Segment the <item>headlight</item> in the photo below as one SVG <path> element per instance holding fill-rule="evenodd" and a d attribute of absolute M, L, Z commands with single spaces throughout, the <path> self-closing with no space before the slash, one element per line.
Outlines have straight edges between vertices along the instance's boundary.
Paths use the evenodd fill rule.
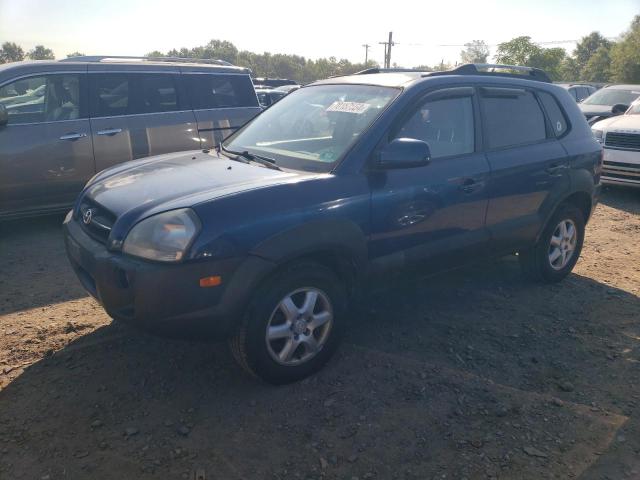
<path fill-rule="evenodd" d="M 122 252 L 132 255 L 152 260 L 166 262 L 176 262 L 182 260 L 189 246 L 200 228 L 200 223 L 195 213 L 190 209 L 179 209 L 158 214 L 141 221 L 132 228 L 125 239 Z"/>
<path fill-rule="evenodd" d="M 598 129 L 592 129 L 592 132 L 594 136 L 599 143 L 603 143 L 603 131 Z"/>

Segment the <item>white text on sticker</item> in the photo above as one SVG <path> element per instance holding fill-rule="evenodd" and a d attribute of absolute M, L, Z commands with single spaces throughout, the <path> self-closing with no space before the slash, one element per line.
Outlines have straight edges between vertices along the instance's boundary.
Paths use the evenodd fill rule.
<path fill-rule="evenodd" d="M 335 101 L 327 108 L 326 112 L 340 112 L 360 114 L 364 113 L 371 105 L 366 103 L 351 102 L 339 101 Z"/>

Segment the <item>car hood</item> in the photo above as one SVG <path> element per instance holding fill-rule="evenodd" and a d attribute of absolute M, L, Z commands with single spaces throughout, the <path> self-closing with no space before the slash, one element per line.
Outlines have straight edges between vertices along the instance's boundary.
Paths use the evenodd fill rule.
<path fill-rule="evenodd" d="M 107 210 L 120 221 L 124 216 L 133 222 L 150 215 L 172 209 L 190 207 L 202 202 L 245 191 L 281 183 L 293 182 L 315 175 L 302 172 L 287 172 L 271 169 L 255 164 L 247 164 L 200 151 L 162 155 L 121 165 L 105 171 L 95 177 L 85 189 L 79 203 L 86 202 L 93 203 Z"/>
<path fill-rule="evenodd" d="M 592 105 L 580 103 L 578 105 L 583 114 L 588 117 L 597 116 L 601 116 L 606 117 L 612 115 L 612 106 L 602 105 Z"/>
<path fill-rule="evenodd" d="M 602 130 L 630 133 L 640 133 L 640 115 L 636 114 L 634 115 L 622 115 L 606 119 L 598 122 L 591 127 Z"/>

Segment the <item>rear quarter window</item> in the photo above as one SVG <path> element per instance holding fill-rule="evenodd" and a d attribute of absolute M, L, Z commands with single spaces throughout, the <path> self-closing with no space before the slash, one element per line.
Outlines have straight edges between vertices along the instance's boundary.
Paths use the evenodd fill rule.
<path fill-rule="evenodd" d="M 485 134 L 490 148 L 495 149 L 534 143 L 546 140 L 546 128 L 544 115 L 537 100 L 532 92 L 526 90 L 505 88 L 493 88 L 483 87 L 481 98 Z"/>
<path fill-rule="evenodd" d="M 257 107 L 258 105 L 254 88 L 248 75 L 226 74 L 183 74 L 187 89 L 189 93 L 192 103 L 194 109 L 206 109 L 236 107 Z"/>
<path fill-rule="evenodd" d="M 538 95 L 550 121 L 551 127 L 556 137 L 560 137 L 564 135 L 568 128 L 566 117 L 557 101 L 553 95 L 546 92 L 538 92 Z"/>

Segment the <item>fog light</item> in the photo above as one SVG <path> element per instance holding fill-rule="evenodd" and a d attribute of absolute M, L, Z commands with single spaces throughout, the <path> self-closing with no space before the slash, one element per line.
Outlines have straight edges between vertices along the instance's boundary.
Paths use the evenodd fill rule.
<path fill-rule="evenodd" d="M 200 287 L 206 288 L 210 287 L 214 287 L 220 285 L 222 282 L 221 276 L 208 276 L 210 277 L 205 277 L 200 279 L 199 283 Z"/>

